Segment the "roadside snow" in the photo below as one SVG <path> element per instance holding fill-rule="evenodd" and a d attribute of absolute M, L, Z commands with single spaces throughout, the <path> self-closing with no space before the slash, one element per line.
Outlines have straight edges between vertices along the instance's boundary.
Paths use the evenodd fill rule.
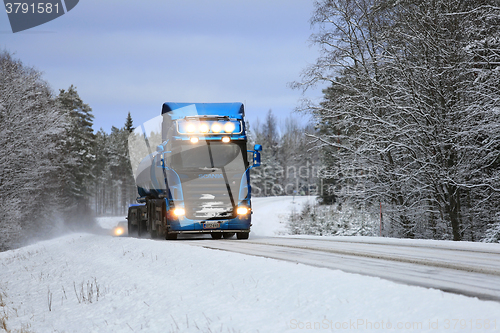
<path fill-rule="evenodd" d="M 303 235 L 286 235 L 287 238 L 307 239 L 316 240 L 331 240 L 337 242 L 348 242 L 372 244 L 397 245 L 400 245 L 416 247 L 427 247 L 443 249 L 460 250 L 481 252 L 481 251 L 485 252 L 500 253 L 500 244 L 496 243 L 469 242 L 463 241 L 459 242 L 448 240 L 413 239 L 404 239 L 380 237 L 358 236 L 325 236 Z"/>
<path fill-rule="evenodd" d="M 104 229 L 112 229 L 112 228 L 117 226 L 119 222 L 127 222 L 125 213 L 123 216 L 100 217 L 97 218 L 97 221 L 98 225 Z"/>
<path fill-rule="evenodd" d="M 264 197 L 252 198 L 252 208 L 253 212 L 252 219 L 252 224 L 250 237 L 269 236 L 285 235 L 289 233 L 289 231 L 286 224 L 288 216 L 293 212 L 300 213 L 302 207 L 306 202 L 313 203 L 316 201 L 316 197 L 308 196 L 287 196 L 283 197 Z"/>
<path fill-rule="evenodd" d="M 493 333 L 494 320 L 499 320 L 500 304 L 444 293 L 439 291 L 401 285 L 379 279 L 273 260 L 193 247 L 183 243 L 79 234 L 75 234 L 0 254 L 0 278 L 8 329 L 28 328 L 32 332 L 223 332 L 277 332 L 308 331 L 308 325 L 327 331 L 385 331 L 388 325 L 396 327 L 400 322 L 401 332 L 461 332 L 460 325 L 484 325 L 488 319 Z M 453 330 L 453 319 L 463 320 Z M 433 329 L 431 325 L 439 325 L 440 330 Z"/>
<path fill-rule="evenodd" d="M 88 234 L 73 234 L 35 244 L 16 250 L 0 253 L 0 333 L 3 320 L 9 332 L 79 332 L 342 332 L 498 332 L 500 328 L 500 303 L 480 300 L 429 289 L 402 285 L 376 278 L 245 255 L 190 246 L 190 240 L 172 241 L 112 237 Z M 275 219 L 285 207 L 290 207 L 290 198 L 280 200 L 271 197 L 269 204 L 263 202 L 259 213 L 258 200 L 254 202 L 254 224 L 256 236 L 263 236 L 271 229 L 279 232 L 281 224 Z"/>

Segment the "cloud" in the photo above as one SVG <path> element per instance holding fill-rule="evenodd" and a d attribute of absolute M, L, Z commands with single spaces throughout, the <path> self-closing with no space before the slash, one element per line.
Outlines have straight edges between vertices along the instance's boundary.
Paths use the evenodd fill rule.
<path fill-rule="evenodd" d="M 138 122 L 146 114 L 160 112 L 161 104 L 166 101 L 206 102 L 245 101 L 254 111 L 247 113 L 251 118 L 254 112 L 264 116 L 268 109 L 284 113 L 293 110 L 301 92 L 289 90 L 286 83 L 298 79 L 301 71 L 316 57 L 316 51 L 307 47 L 307 39 L 310 33 L 308 20 L 313 6 L 306 0 L 202 1 L 189 0 L 180 2 L 157 1 L 82 0 L 70 13 L 39 28 L 56 32 L 49 34 L 29 34 L 3 35 L 5 45 L 26 63 L 44 71 L 45 77 L 56 90 L 74 84 L 81 96 L 94 110 L 96 128 L 101 126 L 108 130 L 112 125 L 121 126 L 129 110 Z"/>

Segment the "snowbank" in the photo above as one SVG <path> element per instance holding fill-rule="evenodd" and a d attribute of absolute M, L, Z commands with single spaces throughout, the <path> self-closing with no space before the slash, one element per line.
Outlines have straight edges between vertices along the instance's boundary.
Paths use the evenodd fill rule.
<path fill-rule="evenodd" d="M 7 326 L 8 330 L 26 328 L 32 332 L 289 332 L 301 331 L 385 332 L 389 326 L 396 332 L 462 332 L 464 326 L 475 331 L 494 332 L 494 324 L 499 329 L 500 304 L 449 294 L 439 291 L 401 285 L 379 279 L 290 263 L 189 246 L 187 240 L 174 242 L 78 234 L 63 237 L 0 254 L 0 278 Z"/>
<path fill-rule="evenodd" d="M 500 303 L 480 300 L 429 289 L 407 286 L 375 278 L 286 262 L 191 246 L 188 239 L 176 241 L 124 238 L 87 234 L 73 234 L 0 254 L 0 333 L 3 321 L 9 331 L 40 332 L 310 332 L 496 332 L 500 330 Z M 272 236 L 288 232 L 283 220 L 293 210 L 299 211 L 302 204 L 315 198 L 299 197 L 276 197 L 272 198 L 256 198 L 253 202 L 253 230 L 250 237 Z M 110 229 L 125 218 L 99 218 L 100 226 Z M 352 239 L 377 242 L 385 239 L 360 237 Z M 449 242 L 432 241 L 438 246 L 448 246 Z"/>

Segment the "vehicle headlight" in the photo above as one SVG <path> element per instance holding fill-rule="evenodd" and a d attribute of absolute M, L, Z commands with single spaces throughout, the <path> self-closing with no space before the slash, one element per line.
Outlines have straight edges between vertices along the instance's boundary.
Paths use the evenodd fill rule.
<path fill-rule="evenodd" d="M 184 208 L 175 208 L 173 212 L 174 215 L 177 216 L 181 216 L 185 215 L 185 211 Z"/>
<path fill-rule="evenodd" d="M 202 133 L 208 133 L 209 131 L 209 125 L 205 123 L 201 124 L 199 127 L 199 131 Z"/>
<path fill-rule="evenodd" d="M 227 122 L 224 126 L 224 131 L 227 133 L 232 133 L 235 129 L 235 124 L 231 122 Z"/>
<path fill-rule="evenodd" d="M 250 209 L 247 207 L 238 207 L 237 210 L 237 214 L 240 215 L 245 215 L 249 213 Z"/>
<path fill-rule="evenodd" d="M 222 126 L 218 123 L 214 123 L 211 128 L 213 133 L 218 133 L 222 131 Z"/>

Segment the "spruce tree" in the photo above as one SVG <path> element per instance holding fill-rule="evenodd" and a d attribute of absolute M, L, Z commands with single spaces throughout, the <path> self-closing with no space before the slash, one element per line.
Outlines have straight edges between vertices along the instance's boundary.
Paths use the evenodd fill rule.
<path fill-rule="evenodd" d="M 133 122 L 130 112 L 128 113 L 125 124 L 122 130 L 122 149 L 123 153 L 122 170 L 122 207 L 126 210 L 129 204 L 135 201 L 137 191 L 134 178 L 129 156 L 128 145 L 128 137 L 134 131 Z"/>
<path fill-rule="evenodd" d="M 64 194 L 64 203 L 66 215 L 66 223 L 73 228 L 89 227 L 95 222 L 91 217 L 90 203 L 91 187 L 93 183 L 94 176 L 92 172 L 94 167 L 95 157 L 94 151 L 95 137 L 92 127 L 93 123 L 93 119 L 92 110 L 88 104 L 83 103 L 75 87 L 72 84 L 67 91 L 61 89 L 57 99 L 61 108 L 69 118 L 69 123 L 66 134 L 67 138 L 66 144 L 67 158 L 67 164 L 63 175 L 65 183 Z"/>
<path fill-rule="evenodd" d="M 128 134 L 132 133 L 134 129 L 133 125 L 133 121 L 130 112 L 128 112 L 128 113 L 124 127 L 124 128 Z"/>

